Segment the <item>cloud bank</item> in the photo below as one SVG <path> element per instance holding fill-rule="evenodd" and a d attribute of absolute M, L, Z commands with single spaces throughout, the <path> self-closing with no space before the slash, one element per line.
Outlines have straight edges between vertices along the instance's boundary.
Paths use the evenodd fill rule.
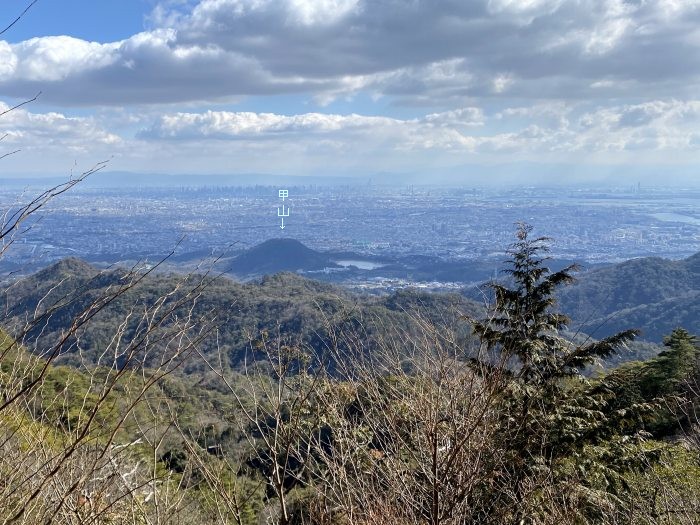
<path fill-rule="evenodd" d="M 0 130 L 6 137 L 0 147 L 35 151 L 43 158 L 34 167 L 59 159 L 59 153 L 111 155 L 126 167 L 168 170 L 191 169 L 199 158 L 201 172 L 318 170 L 334 165 L 363 172 L 408 167 L 427 170 L 471 162 L 527 161 L 637 164 L 645 162 L 690 164 L 698 161 L 700 101 L 700 0 L 471 0 L 203 0 L 194 2 L 160 2 L 148 18 L 149 29 L 116 42 L 89 42 L 69 36 L 41 36 L 15 43 L 0 41 L 0 97 L 19 99 L 41 91 L 46 113 L 19 110 L 0 118 Z M 263 108 L 270 101 L 277 111 L 235 109 L 246 99 Z"/>
<path fill-rule="evenodd" d="M 48 101 L 68 105 L 122 105 L 222 100 L 243 95 L 304 93 L 324 101 L 365 91 L 381 96 L 396 96 L 412 102 L 465 100 L 470 97 L 551 98 L 570 100 L 587 98 L 672 95 L 697 92 L 700 66 L 700 4 L 695 0 L 626 1 L 618 0 L 592 0 L 573 2 L 550 0 L 515 1 L 509 0 L 442 1 L 414 0 L 203 0 L 186 13 L 160 6 L 151 18 L 154 28 L 118 42 L 96 43 L 69 37 L 39 37 L 14 44 L 0 43 L 0 93 L 19 97 L 42 87 Z"/>

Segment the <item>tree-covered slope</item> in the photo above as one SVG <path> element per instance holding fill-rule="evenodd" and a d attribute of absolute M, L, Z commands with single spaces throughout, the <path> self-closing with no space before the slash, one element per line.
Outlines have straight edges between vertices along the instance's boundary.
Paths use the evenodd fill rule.
<path fill-rule="evenodd" d="M 295 239 L 270 239 L 244 252 L 233 260 L 230 265 L 230 271 L 237 275 L 245 276 L 270 274 L 283 271 L 312 270 L 318 270 L 328 267 L 338 267 L 330 260 L 329 256 L 311 249 Z"/>
<path fill-rule="evenodd" d="M 115 296 L 79 334 L 81 341 L 73 340 L 61 352 L 60 362 L 74 363 L 79 359 L 96 362 L 110 345 L 120 323 L 126 322 L 125 338 L 132 336 L 143 321 L 142 312 L 159 305 L 159 313 L 168 312 L 166 323 L 189 322 L 196 326 L 200 337 L 197 346 L 202 355 L 233 368 L 238 367 L 254 341 L 264 332 L 281 335 L 292 342 L 320 349 L 326 345 L 329 332 L 349 326 L 361 327 L 370 340 L 380 336 L 389 328 L 410 331 L 420 316 L 439 322 L 455 321 L 461 314 L 473 314 L 480 306 L 460 296 L 402 291 L 387 297 L 366 297 L 353 294 L 339 287 L 305 278 L 292 273 L 281 273 L 264 277 L 254 282 L 240 283 L 223 276 L 164 274 L 133 274 L 123 269 L 99 270 L 81 261 L 70 258 L 8 286 L 3 295 L 6 327 L 15 334 L 26 332 L 27 342 L 38 342 L 44 348 L 90 308 L 91 303 L 111 294 Z M 206 360 L 190 360 L 182 369 L 185 373 L 206 372 Z M 153 350 L 165 349 L 165 342 L 156 342 Z M 160 351 L 153 351 L 150 358 L 157 359 Z M 122 293 L 125 282 L 133 285 Z"/>
<path fill-rule="evenodd" d="M 288 516 L 277 523 L 302 523 L 311 512 L 325 512 L 317 523 L 343 522 L 342 516 L 383 505 L 380 523 L 399 523 L 407 511 L 415 524 L 446 511 L 445 523 L 513 524 L 531 516 L 559 515 L 558 523 L 624 523 L 627 516 L 698 509 L 696 432 L 697 344 L 690 334 L 677 330 L 662 355 L 584 379 L 577 376 L 598 358 L 625 360 L 623 345 L 633 330 L 600 342 L 567 331 L 568 319 L 559 315 L 553 292 L 572 280 L 567 270 L 551 273 L 527 255 L 532 244 L 523 235 L 514 265 L 515 288 L 493 286 L 499 301 L 489 309 L 458 295 L 403 290 L 383 297 L 363 296 L 285 272 L 245 284 L 204 274 L 179 275 L 121 269 L 100 270 L 77 260 L 66 260 L 8 286 L 4 293 L 6 326 L 25 337 L 30 352 L 18 344 L 6 353 L 0 343 L 0 385 L 6 400 L 40 374 L 44 377 L 2 419 L 5 445 L 0 468 L 9 497 L 2 503 L 14 514 L 24 509 L 35 488 L 14 473 L 16 463 L 35 470 L 40 455 L 57 457 L 58 476 L 50 468 L 31 481 L 46 483 L 26 523 L 40 522 L 62 510 L 61 493 L 70 503 L 63 515 L 75 516 L 78 524 L 96 507 L 107 523 L 121 523 L 122 513 L 137 510 L 142 523 L 259 523 L 271 516 Z M 183 502 L 170 508 L 168 521 L 149 520 L 159 509 L 154 499 Z M 138 339 L 136 360 L 121 361 L 123 345 Z M 68 333 L 72 340 L 54 356 L 50 349 Z M 687 445 L 667 444 L 660 439 L 679 439 L 687 431 Z M 341 493 L 353 496 L 338 502 L 331 496 Z M 475 337 L 481 341 L 480 352 L 474 352 Z"/>
<path fill-rule="evenodd" d="M 561 291 L 559 298 L 562 309 L 575 320 L 572 326 L 596 337 L 604 337 L 624 327 L 633 326 L 642 330 L 642 338 L 659 343 L 663 337 L 677 327 L 683 327 L 692 332 L 700 332 L 700 253 L 685 260 L 674 261 L 657 258 L 641 258 L 580 274 L 575 284 Z"/>

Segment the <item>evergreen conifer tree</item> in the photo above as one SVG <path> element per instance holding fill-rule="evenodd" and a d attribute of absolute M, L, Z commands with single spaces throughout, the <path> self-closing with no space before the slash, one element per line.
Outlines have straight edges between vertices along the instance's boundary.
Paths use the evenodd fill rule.
<path fill-rule="evenodd" d="M 503 388 L 502 426 L 503 468 L 502 478 L 507 480 L 508 490 L 497 494 L 498 501 L 490 504 L 503 509 L 496 521 L 506 519 L 517 523 L 538 522 L 538 513 L 545 512 L 547 503 L 537 491 L 537 479 L 561 478 L 562 484 L 568 483 L 574 470 L 578 481 L 586 482 L 585 472 L 592 460 L 584 451 L 614 433 L 602 408 L 605 401 L 600 397 L 592 396 L 581 374 L 587 365 L 615 353 L 636 336 L 636 330 L 627 330 L 602 340 L 576 344 L 562 335 L 570 321 L 567 316 L 556 311 L 555 293 L 558 288 L 574 281 L 573 273 L 579 268 L 573 265 L 552 273 L 545 265 L 549 239 L 545 237 L 531 238 L 532 226 L 520 224 L 517 231 L 517 240 L 510 248 L 507 272 L 511 283 L 491 283 L 495 299 L 488 319 L 473 322 L 473 330 L 487 351 L 489 363 L 500 362 L 509 370 Z M 620 469 L 627 468 L 630 463 L 620 460 Z M 485 357 L 477 362 L 482 370 Z"/>

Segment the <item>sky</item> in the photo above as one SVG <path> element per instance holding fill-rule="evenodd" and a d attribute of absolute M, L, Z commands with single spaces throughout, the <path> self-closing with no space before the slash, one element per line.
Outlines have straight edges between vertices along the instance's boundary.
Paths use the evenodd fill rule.
<path fill-rule="evenodd" d="M 20 150 L 0 160 L 0 174 L 15 176 L 62 175 L 107 160 L 109 170 L 154 174 L 217 174 L 338 175 L 365 178 L 387 173 L 426 183 L 446 177 L 466 184 L 505 179 L 518 182 L 553 182 L 694 183 L 700 152 L 700 0 L 37 0 L 18 22 L 0 36 L 0 113 L 41 93 L 35 101 L 0 116 L 0 155 Z M 0 7 L 0 27 L 8 26 L 27 6 L 31 0 L 5 0 Z"/>

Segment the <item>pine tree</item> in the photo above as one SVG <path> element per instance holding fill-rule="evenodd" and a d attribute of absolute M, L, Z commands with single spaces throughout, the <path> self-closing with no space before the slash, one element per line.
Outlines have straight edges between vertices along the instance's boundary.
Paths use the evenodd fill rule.
<path fill-rule="evenodd" d="M 571 265 L 553 274 L 544 264 L 548 258 L 543 256 L 548 250 L 548 237 L 528 238 L 533 228 L 526 224 L 518 224 L 517 241 L 508 249 L 510 267 L 504 271 L 513 278 L 514 287 L 495 282 L 490 285 L 494 292 L 495 300 L 492 306 L 492 315 L 487 320 L 474 322 L 473 331 L 487 347 L 514 361 L 513 378 L 525 385 L 543 387 L 547 385 L 557 387 L 563 378 L 579 376 L 582 370 L 597 359 L 608 357 L 616 352 L 637 335 L 637 330 L 627 330 L 599 341 L 577 346 L 559 335 L 569 325 L 570 320 L 566 315 L 553 311 L 556 304 L 555 290 L 561 286 L 573 283 L 575 279 L 573 273 L 579 270 L 578 265 Z"/>
<path fill-rule="evenodd" d="M 643 429 L 659 437 L 674 435 L 682 428 L 692 425 L 695 420 L 695 407 L 698 403 L 697 380 L 700 369 L 699 365 L 700 351 L 696 337 L 679 327 L 664 339 L 666 350 L 648 361 L 628 363 L 606 375 L 599 383 L 596 390 L 607 396 L 606 409 L 611 417 L 616 416 L 618 421 L 617 426 L 629 429 Z"/>
<path fill-rule="evenodd" d="M 494 301 L 489 319 L 473 322 L 473 330 L 487 351 L 489 366 L 499 362 L 508 369 L 503 390 L 502 444 L 504 452 L 504 471 L 502 477 L 510 482 L 510 494 L 495 505 L 505 505 L 507 517 L 517 523 L 537 520 L 538 505 L 547 505 L 542 501 L 535 505 L 537 478 L 565 478 L 571 471 L 572 458 L 580 458 L 578 471 L 591 460 L 582 454 L 586 447 L 595 446 L 611 434 L 606 415 L 601 411 L 603 399 L 588 395 L 581 373 L 590 363 L 615 353 L 636 336 L 636 330 L 628 330 L 604 339 L 579 345 L 562 336 L 571 320 L 556 310 L 555 292 L 559 287 L 573 282 L 577 266 L 573 265 L 552 273 L 545 265 L 549 239 L 545 237 L 531 238 L 532 226 L 520 224 L 517 231 L 517 240 L 510 248 L 507 272 L 512 284 L 493 283 Z M 475 368 L 483 370 L 485 358 L 480 358 Z"/>
<path fill-rule="evenodd" d="M 697 339 L 684 329 L 678 328 L 664 339 L 665 350 L 647 364 L 647 368 L 645 380 L 642 385 L 642 392 L 649 398 L 654 397 L 683 394 L 684 385 L 698 371 L 698 358 L 700 354 Z"/>

